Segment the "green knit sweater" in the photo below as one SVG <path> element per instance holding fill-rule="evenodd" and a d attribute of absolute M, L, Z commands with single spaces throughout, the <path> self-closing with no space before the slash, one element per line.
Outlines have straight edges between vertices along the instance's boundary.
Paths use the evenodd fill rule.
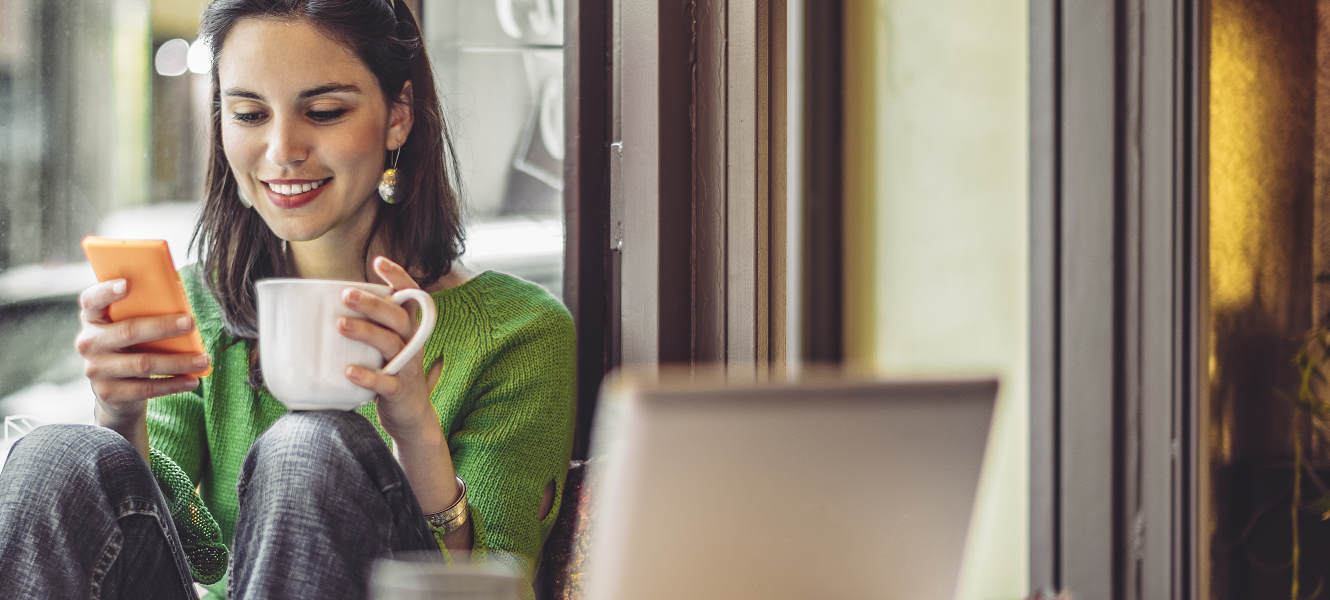
<path fill-rule="evenodd" d="M 556 518 L 571 450 L 575 404 L 575 335 L 570 315 L 558 301 L 536 285 L 497 272 L 486 272 L 461 285 L 432 294 L 438 310 L 437 324 L 423 351 L 426 367 L 442 360 L 442 373 L 430 399 L 447 434 L 456 471 L 466 482 L 475 538 L 472 559 L 513 561 L 531 580 L 542 546 Z M 215 371 L 191 392 L 151 399 L 147 414 L 152 468 L 163 488 L 196 579 L 220 597 L 224 592 L 227 551 L 238 517 L 237 477 L 246 453 L 259 434 L 288 411 L 265 390 L 256 390 L 247 383 L 249 344 L 223 332 L 220 308 L 204 286 L 195 267 L 181 272 L 193 311 Z M 544 491 L 550 480 L 556 483 L 555 506 L 544 520 L 537 520 Z M 390 443 L 371 404 L 359 409 Z"/>

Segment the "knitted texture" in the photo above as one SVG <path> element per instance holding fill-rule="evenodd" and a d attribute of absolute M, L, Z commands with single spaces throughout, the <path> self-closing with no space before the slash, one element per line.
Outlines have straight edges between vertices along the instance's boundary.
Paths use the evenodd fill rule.
<path fill-rule="evenodd" d="M 187 476 L 170 459 L 157 449 L 150 449 L 150 466 L 156 478 L 164 483 L 160 487 L 166 497 L 167 503 L 195 579 L 202 583 L 211 584 L 220 580 L 226 571 L 229 552 L 222 542 L 220 529 L 209 510 L 194 491 Z"/>
<path fill-rule="evenodd" d="M 540 550 L 557 517 L 571 451 L 575 404 L 575 336 L 571 316 L 559 302 L 536 285 L 497 272 L 486 272 L 459 286 L 433 293 L 439 317 L 422 353 L 426 370 L 440 360 L 442 373 L 430 398 L 448 438 L 455 470 L 467 483 L 474 538 L 472 561 L 492 560 L 519 567 L 529 582 L 537 568 Z M 162 457 L 153 461 L 153 471 L 172 497 L 183 498 L 196 493 L 219 527 L 223 544 L 230 545 L 238 516 L 237 476 L 245 456 L 257 436 L 288 411 L 266 391 L 253 389 L 247 382 L 249 343 L 232 338 L 223 331 L 220 308 L 203 285 L 195 266 L 181 272 L 194 315 L 215 369 L 194 391 L 150 400 L 147 418 L 151 448 Z M 174 503 L 171 512 L 183 537 L 206 534 L 206 511 L 176 513 Z M 546 484 L 555 482 L 555 506 L 543 521 L 537 519 Z M 359 409 L 391 445 L 372 403 Z M 195 564 L 196 555 L 188 555 L 196 573 L 212 573 L 216 564 Z M 219 596 L 224 593 L 224 581 L 208 588 Z M 199 561 L 217 560 L 200 554 Z"/>

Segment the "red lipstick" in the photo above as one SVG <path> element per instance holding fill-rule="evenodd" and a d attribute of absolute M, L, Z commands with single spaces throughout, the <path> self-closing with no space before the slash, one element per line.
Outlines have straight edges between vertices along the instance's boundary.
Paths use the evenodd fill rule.
<path fill-rule="evenodd" d="M 322 180 L 306 180 L 283 179 L 266 181 L 264 187 L 267 197 L 274 206 L 281 209 L 295 209 L 310 203 L 326 188 L 331 179 L 325 181 L 322 185 L 306 192 L 294 195 L 285 195 L 274 192 L 271 186 L 276 185 L 302 185 L 308 183 L 313 183 Z"/>

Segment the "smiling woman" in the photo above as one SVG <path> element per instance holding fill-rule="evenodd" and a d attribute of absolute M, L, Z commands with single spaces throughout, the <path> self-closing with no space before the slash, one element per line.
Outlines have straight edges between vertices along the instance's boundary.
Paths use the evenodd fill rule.
<path fill-rule="evenodd" d="M 214 57 L 213 152 L 200 231 L 214 246 L 207 266 L 221 274 L 213 290 L 227 309 L 228 326 L 252 339 L 256 334 L 252 281 L 267 276 L 290 275 L 343 279 L 365 279 L 372 250 L 395 257 L 428 289 L 450 270 L 462 247 L 455 187 L 449 175 L 456 173 L 456 163 L 434 89 L 432 74 L 416 31 L 411 50 L 347 30 L 326 36 L 328 26 L 309 19 L 295 22 L 267 17 L 236 21 L 204 20 L 204 37 L 229 41 Z M 374 191 L 393 152 L 403 177 L 396 205 L 378 202 Z M 310 192 L 292 194 L 290 186 L 310 184 Z M 237 215 L 234 200 L 255 208 Z M 327 22 L 338 22 L 352 15 L 332 15 Z M 253 227 L 261 219 L 268 229 Z M 338 264 L 339 272 L 324 268 Z"/>
<path fill-rule="evenodd" d="M 374 84 L 373 76 L 353 54 L 306 23 L 293 24 L 257 19 L 238 24 L 230 35 L 230 44 L 219 56 L 217 71 L 221 85 L 222 141 L 241 194 L 254 200 L 254 207 L 277 236 L 292 243 L 292 253 L 355 251 L 367 234 L 362 229 L 373 221 L 363 217 L 376 209 L 372 192 L 379 179 L 384 152 L 399 150 L 411 129 L 411 83 L 403 83 L 390 108 Z M 315 50 L 293 55 L 301 49 Z M 313 87 L 298 87 L 312 81 Z"/>
<path fill-rule="evenodd" d="M 192 580 L 211 585 L 212 594 L 245 598 L 365 598 L 373 559 L 406 550 L 467 551 L 473 560 L 507 561 L 529 579 L 557 514 L 572 441 L 574 389 L 574 337 L 570 316 L 558 301 L 536 285 L 491 271 L 475 275 L 452 268 L 462 248 L 454 160 L 416 20 L 401 0 L 213 0 L 204 16 L 202 34 L 212 45 L 212 144 L 203 211 L 195 233 L 200 264 L 182 271 L 193 314 L 109 321 L 107 306 L 128 294 L 125 280 L 106 281 L 83 292 L 78 346 L 94 391 L 97 428 L 50 426 L 17 442 L 0 477 L 0 589 L 25 589 L 27 597 L 192 597 Z M 343 373 L 351 383 L 374 393 L 374 402 L 355 411 L 289 412 L 268 392 L 259 363 L 255 283 L 271 276 L 385 282 L 395 289 L 421 288 L 430 294 L 439 317 L 421 352 L 394 374 L 351 364 Z M 368 345 L 385 358 L 395 356 L 415 334 L 414 313 L 377 296 L 348 288 L 339 299 L 351 315 L 335 321 L 338 334 Z M 136 349 L 143 342 L 177 336 L 198 327 L 207 354 L 157 354 Z M 389 198 L 378 191 L 389 167 L 397 181 Z M 211 363 L 214 374 L 201 380 L 189 374 Z"/>

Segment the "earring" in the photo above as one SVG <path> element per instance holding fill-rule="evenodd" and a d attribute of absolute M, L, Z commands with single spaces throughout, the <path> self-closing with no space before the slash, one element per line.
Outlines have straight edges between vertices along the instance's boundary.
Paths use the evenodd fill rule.
<path fill-rule="evenodd" d="M 395 152 L 393 160 L 393 166 L 385 170 L 382 176 L 381 181 L 378 187 L 378 192 L 383 201 L 389 204 L 395 204 L 398 200 L 396 197 L 397 174 L 396 167 L 397 161 L 400 156 L 400 146 Z"/>

